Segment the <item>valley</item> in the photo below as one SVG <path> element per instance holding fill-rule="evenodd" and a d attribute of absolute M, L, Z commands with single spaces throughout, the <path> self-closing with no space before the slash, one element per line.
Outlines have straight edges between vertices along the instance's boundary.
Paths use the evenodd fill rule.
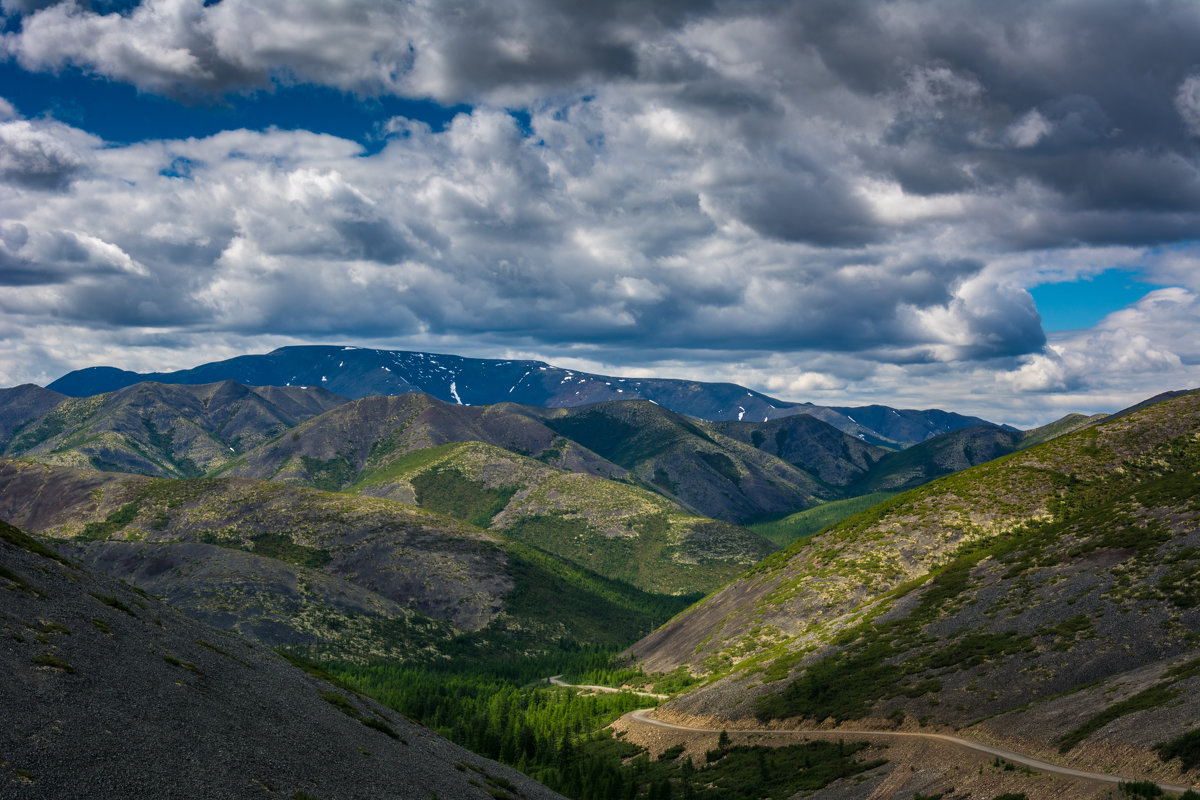
<path fill-rule="evenodd" d="M 0 391 L 0 517 L 65 564 L 169 604 L 217 635 L 281 653 L 316 676 L 404 713 L 449 740 L 509 766 L 570 798 L 779 796 L 848 797 L 1102 797 L 1145 779 L 1180 792 L 1192 785 L 1200 683 L 1196 575 L 1200 409 L 1196 394 L 1174 393 L 1111 417 L 1075 415 L 1024 433 L 931 411 L 896 413 L 885 407 L 790 413 L 756 422 L 687 415 L 645 397 L 578 404 L 462 404 L 462 397 L 497 377 L 475 364 L 410 357 L 425 380 L 446 373 L 457 396 L 448 401 L 396 384 L 396 394 L 357 396 L 353 385 L 263 387 L 230 380 L 226 363 L 204 367 L 218 383 L 136 382 L 82 398 L 32 386 Z M 13 561 L 2 575 L 9 595 L 29 585 L 27 565 Z M 246 356 L 241 378 L 271 379 L 270 365 Z M 129 378 L 85 371 L 59 386 L 78 391 L 87 381 Z M 872 435 L 823 420 L 844 412 Z M 495 798 L 512 791 L 498 781 L 480 785 Z M 73 661 L 55 644 L 47 656 Z M 598 693 L 584 683 L 628 690 Z"/>

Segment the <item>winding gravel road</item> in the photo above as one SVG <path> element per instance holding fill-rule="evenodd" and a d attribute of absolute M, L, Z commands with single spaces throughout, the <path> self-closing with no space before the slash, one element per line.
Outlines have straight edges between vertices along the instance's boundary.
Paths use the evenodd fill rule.
<path fill-rule="evenodd" d="M 945 734 L 893 731 L 857 730 L 730 730 L 730 734 L 752 734 L 763 736 L 830 738 L 845 738 L 850 735 L 872 738 L 903 738 L 933 740 L 996 757 L 1040 771 L 1070 777 L 1115 784 L 1136 779 L 1076 769 L 1053 764 L 1016 752 Z M 627 713 L 625 717 L 642 724 L 693 733 L 719 734 L 721 730 L 680 725 L 651 718 L 649 714 L 655 709 L 641 709 Z M 629 691 L 634 694 L 666 700 L 670 695 L 634 691 L 602 686 L 569 684 L 561 680 L 562 674 L 547 678 L 551 685 L 605 692 Z M 1157 783 L 1165 792 L 1182 793 L 1194 787 L 1164 783 Z"/>
<path fill-rule="evenodd" d="M 567 683 L 561 680 L 563 675 L 559 674 L 546 679 L 548 683 L 557 686 L 568 688 L 574 688 L 609 693 L 614 693 L 625 692 L 640 696 L 656 698 L 657 699 L 668 699 L 671 695 L 646 692 L 595 685 L 579 685 Z"/>
<path fill-rule="evenodd" d="M 829 731 L 815 730 L 729 730 L 730 735 L 739 733 L 761 735 L 790 737 L 797 736 L 804 737 L 847 738 L 851 736 L 861 736 L 867 738 L 913 738 L 939 741 L 963 748 L 1002 758 L 1015 764 L 1026 766 L 1039 771 L 1071 777 L 1116 784 L 1136 779 L 1086 771 L 1053 764 L 1015 752 L 969 740 L 943 734 L 893 731 L 853 730 L 842 729 Z M 654 709 L 643 709 L 631 712 L 625 716 L 640 723 L 670 729 L 695 733 L 720 733 L 718 729 L 685 726 L 654 719 L 647 715 Z M 1160 787 L 1166 792 L 1183 793 L 1191 787 L 1159 782 Z"/>

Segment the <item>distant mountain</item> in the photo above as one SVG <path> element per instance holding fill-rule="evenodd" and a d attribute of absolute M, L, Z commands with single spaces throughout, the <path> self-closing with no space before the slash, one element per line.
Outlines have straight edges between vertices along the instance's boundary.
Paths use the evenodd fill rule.
<path fill-rule="evenodd" d="M 710 518 L 690 502 L 707 498 L 700 471 L 729 488 L 717 510 L 730 513 L 759 499 L 748 494 L 756 485 L 769 486 L 775 501 L 788 508 L 811 503 L 815 482 L 805 473 L 775 459 L 776 466 L 802 485 L 784 492 L 782 476 L 769 485 L 758 462 L 771 458 L 745 448 L 751 464 L 738 466 L 713 442 L 701 442 L 708 450 L 662 453 L 655 463 L 660 474 L 691 475 L 695 481 L 678 501 L 625 467 L 558 433 L 546 417 L 565 418 L 611 410 L 599 423 L 609 431 L 618 430 L 615 407 L 643 408 L 653 420 L 668 417 L 693 428 L 699 424 L 643 401 L 559 410 L 536 409 L 509 404 L 463 408 L 423 395 L 412 394 L 394 397 L 374 396 L 346 403 L 229 463 L 227 474 L 372 495 L 414 503 L 528 543 L 611 578 L 623 580 L 648 591 L 682 593 L 712 590 L 773 550 L 773 545 L 748 531 Z M 739 485 L 705 462 L 705 455 L 738 478 L 738 468 L 747 475 Z M 650 436 L 654 425 L 644 420 L 636 434 Z M 655 466 L 645 468 L 653 480 Z"/>
<path fill-rule="evenodd" d="M 685 417 L 648 401 L 632 400 L 553 410 L 509 404 L 481 407 L 456 406 L 424 395 L 411 394 L 393 397 L 371 396 L 342 405 L 229 464 L 229 473 L 335 489 L 353 486 L 367 473 L 387 472 L 389 462 L 418 450 L 454 442 L 479 441 L 534 459 L 546 465 L 611 479 L 656 491 L 695 513 L 736 523 L 765 514 L 788 512 L 836 495 L 836 488 L 859 476 L 888 451 L 868 445 L 811 417 L 797 416 L 770 423 L 770 442 L 757 447 L 763 423 L 709 423 Z M 785 460 L 768 452 L 786 439 Z M 412 501 L 413 491 L 396 489 L 390 496 Z"/>
<path fill-rule="evenodd" d="M 266 647 L 197 622 L 150 595 L 63 558 L 38 540 L 0 521 L 0 605 L 4 635 L 0 637 L 0 704 L 5 720 L 0 729 L 0 794 L 12 800 L 78 797 L 250 797 L 376 799 L 518 797 L 549 800 L 560 796 L 516 771 L 465 750 L 359 694 L 314 677 Z"/>
<path fill-rule="evenodd" d="M 759 449 L 739 438 L 722 432 L 748 427 L 750 423 L 710 423 L 686 417 L 648 401 L 624 401 L 564 409 L 525 409 L 525 413 L 535 416 L 556 432 L 625 469 L 643 483 L 705 515 L 740 523 L 760 515 L 789 511 L 808 506 L 835 494 L 811 470 L 829 460 L 831 450 L 841 457 L 844 445 L 860 449 L 861 443 L 823 423 L 812 421 L 830 438 L 824 441 L 813 435 L 808 442 L 812 464 L 802 460 L 792 463 Z"/>
<path fill-rule="evenodd" d="M 107 394 L 75 399 L 32 386 L 0 391 L 0 455 L 29 456 L 44 462 L 167 477 L 196 477 L 224 465 L 238 454 L 347 401 L 319 387 L 247 387 L 229 380 L 200 386 L 140 383 Z"/>
<path fill-rule="evenodd" d="M 865 494 L 882 490 L 906 489 L 921 485 L 938 477 L 960 471 L 1011 453 L 1021 448 L 1024 434 L 988 425 L 960 429 L 933 437 L 904 450 L 887 453 L 875 464 L 870 472 L 857 480 L 850 491 L 854 494 Z"/>
<path fill-rule="evenodd" d="M 879 404 L 860 407 L 832 407 L 830 410 L 844 415 L 853 422 L 864 427 L 889 441 L 899 443 L 918 443 L 940 435 L 964 428 L 983 424 L 994 425 L 981 419 L 935 409 L 923 410 L 896 409 Z M 998 426 L 1008 431 L 1017 432 L 1010 426 Z"/>
<path fill-rule="evenodd" d="M 66 395 L 31 384 L 25 384 L 11 388 L 0 388 L 0 453 L 11 438 L 34 421 L 40 419 L 69 398 Z"/>
<path fill-rule="evenodd" d="M 772 455 L 813 475 L 821 482 L 831 486 L 844 487 L 872 469 L 891 450 L 871 445 L 823 421 L 816 415 L 803 414 L 762 422 L 720 422 L 713 425 L 715 431 Z"/>
<path fill-rule="evenodd" d="M 798 414 L 810 414 L 869 443 L 899 448 L 954 429 L 986 423 L 978 418 L 941 411 L 902 411 L 879 406 L 837 409 L 778 400 L 735 384 L 666 379 L 618 378 L 559 368 L 539 361 L 473 359 L 453 355 L 330 346 L 290 346 L 262 355 L 247 355 L 170 373 L 134 373 L 110 367 L 93 367 L 72 372 L 51 383 L 48 389 L 75 397 L 86 397 L 146 381 L 173 384 L 202 384 L 228 380 L 255 386 L 318 386 L 348 398 L 421 392 L 455 404 L 484 405 L 507 402 L 544 407 L 570 407 L 599 402 L 642 398 L 694 418 L 709 420 L 765 421 Z"/>
<path fill-rule="evenodd" d="M 751 716 L 797 726 L 853 722 L 850 727 L 915 730 L 951 725 L 960 735 L 1055 757 L 1075 767 L 1113 770 L 1117 751 L 1122 771 L 1187 784 L 1200 737 L 1194 710 L 1200 702 L 1200 539 L 1196 499 L 1200 491 L 1200 391 L 1163 399 L 905 492 L 791 546 L 678 616 L 631 649 L 647 671 L 689 670 L 707 679 L 666 706 L 674 713 L 704 715 L 707 728 Z M 978 441 L 1006 444 L 994 430 L 947 441 L 943 452 L 955 459 Z"/>

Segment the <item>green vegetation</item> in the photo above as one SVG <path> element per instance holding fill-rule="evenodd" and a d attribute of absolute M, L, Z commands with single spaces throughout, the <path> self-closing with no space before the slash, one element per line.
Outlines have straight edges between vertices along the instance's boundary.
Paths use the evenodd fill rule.
<path fill-rule="evenodd" d="M 862 512 L 897 494 L 897 491 L 885 490 L 841 500 L 827 502 L 773 521 L 767 521 L 747 524 L 746 527 L 781 547 L 786 547 L 793 542 L 821 531 L 852 515 Z"/>
<path fill-rule="evenodd" d="M 681 748 L 652 761 L 642 749 L 617 738 L 603 727 L 623 713 L 656 702 L 628 693 L 589 695 L 570 689 L 551 687 L 538 679 L 555 673 L 590 674 L 620 671 L 605 651 L 564 651 L 539 658 L 472 666 L 443 662 L 417 668 L 388 664 L 334 665 L 329 668 L 341 681 L 415 719 L 481 755 L 506 763 L 569 797 L 583 799 L 682 797 L 701 799 L 787 797 L 872 768 L 883 762 L 860 763 L 854 758 L 866 744 L 816 742 L 780 748 L 725 746 L 719 759 L 702 768 L 694 767 L 690 758 L 680 760 Z"/>
<path fill-rule="evenodd" d="M 322 691 L 320 696 L 340 711 L 368 727 L 383 733 L 393 739 L 401 740 L 399 735 L 381 719 L 364 715 L 348 698 L 338 692 L 330 691 Z"/>
<path fill-rule="evenodd" d="M 534 548 L 511 542 L 506 548 L 509 554 L 508 572 L 515 585 L 505 598 L 507 615 L 539 624 L 543 630 L 507 631 L 493 625 L 476 634 L 467 634 L 439 648 L 444 652 L 458 654 L 485 652 L 496 654 L 507 651 L 543 650 L 547 633 L 570 644 L 572 648 L 588 645 L 618 648 L 633 642 L 698 599 L 698 595 L 676 596 L 650 593 L 566 563 Z"/>
<path fill-rule="evenodd" d="M 411 480 L 416 494 L 417 503 L 425 508 L 454 517 L 476 526 L 486 528 L 496 514 L 503 510 L 517 490 L 517 486 L 489 488 L 469 478 L 460 469 L 448 467 L 435 467 L 415 475 Z"/>
<path fill-rule="evenodd" d="M 23 577 L 0 564 L 0 577 L 4 578 L 14 585 L 14 588 L 20 589 L 36 596 L 37 592 Z"/>
<path fill-rule="evenodd" d="M 1118 787 L 1122 793 L 1127 796 L 1148 798 L 1159 797 L 1163 796 L 1164 792 L 1155 782 L 1147 780 L 1132 782 L 1121 782 Z"/>
<path fill-rule="evenodd" d="M 1166 571 L 1156 586 L 1164 597 L 1179 608 L 1188 609 L 1200 606 L 1200 548 L 1190 547 L 1179 552 L 1170 560 L 1175 564 Z"/>
<path fill-rule="evenodd" d="M 230 535 L 223 532 L 205 531 L 197 536 L 198 540 L 204 543 L 248 552 L 298 565 L 315 569 L 320 569 L 332 561 L 332 555 L 329 550 L 296 543 L 289 535 L 281 533 L 264 533 L 251 536 L 245 541 L 234 534 Z"/>
<path fill-rule="evenodd" d="M 1032 649 L 1032 638 L 1009 631 L 997 634 L 985 632 L 964 632 L 937 651 L 922 650 L 924 625 L 940 617 L 945 605 L 955 602 L 966 587 L 970 571 L 984 555 L 984 551 L 967 551 L 938 574 L 921 595 L 917 607 L 907 616 L 880 624 L 865 622 L 845 633 L 836 642 L 845 648 L 810 664 L 800 677 L 778 694 L 764 696 L 758 701 L 757 710 L 760 719 L 802 716 L 820 720 L 830 717 L 840 721 L 865 716 L 878 700 L 899 696 L 918 697 L 942 688 L 936 675 L 943 671 L 956 671 Z M 911 680 L 924 674 L 923 680 Z"/>
<path fill-rule="evenodd" d="M 90 593 L 92 597 L 98 600 L 106 605 L 136 618 L 136 614 L 130 608 L 117 598 L 112 596 L 103 595 L 95 593 Z"/>
<path fill-rule="evenodd" d="M 300 456 L 303 467 L 312 485 L 316 488 L 328 491 L 337 491 L 348 485 L 355 479 L 357 472 L 349 457 L 344 454 L 340 454 L 331 459 L 323 460 L 307 455 Z"/>
<path fill-rule="evenodd" d="M 359 490 L 368 487 L 406 479 L 407 477 L 443 460 L 463 447 L 461 443 L 452 443 L 408 452 L 388 461 L 380 466 L 374 466 L 382 456 L 391 452 L 391 448 L 383 445 L 382 440 L 373 445 L 368 461 L 369 467 L 362 472 L 352 489 Z"/>
<path fill-rule="evenodd" d="M 163 660 L 172 665 L 191 672 L 199 673 L 200 671 L 193 663 L 184 661 L 168 654 L 163 654 Z"/>
<path fill-rule="evenodd" d="M 31 431 L 22 431 L 12 438 L 5 452 L 9 454 L 22 454 L 59 435 L 74 423 L 73 414 L 75 403 L 70 400 L 53 409 L 44 416 L 37 427 Z"/>
<path fill-rule="evenodd" d="M 50 559 L 66 566 L 72 566 L 66 559 L 38 540 L 5 521 L 0 520 L 0 539 L 28 552 Z"/>
<path fill-rule="evenodd" d="M 33 657 L 33 662 L 38 665 L 60 670 L 71 674 L 75 671 L 73 666 L 56 654 L 50 652 L 46 652 Z"/>
<path fill-rule="evenodd" d="M 1174 739 L 1157 745 L 1155 749 L 1163 761 L 1168 761 L 1177 757 L 1181 760 L 1183 771 L 1189 771 L 1200 765 L 1200 727 Z"/>
<path fill-rule="evenodd" d="M 655 509 L 648 513 L 626 517 L 622 523 L 630 535 L 609 536 L 583 518 L 548 514 L 517 517 L 500 531 L 511 539 L 534 547 L 611 579 L 624 582 L 650 592 L 669 593 L 711 591 L 742 572 L 747 565 L 738 558 L 747 556 L 744 547 L 753 545 L 749 535 L 728 524 L 683 517 L 677 513 Z"/>
<path fill-rule="evenodd" d="M 1061 753 L 1066 753 L 1089 736 L 1119 717 L 1145 710 L 1159 707 L 1175 699 L 1180 694 L 1179 690 L 1169 688 L 1172 682 L 1168 681 L 1157 684 L 1107 708 L 1070 732 L 1058 738 Z"/>
<path fill-rule="evenodd" d="M 1200 446 L 1188 436 L 1164 441 L 1124 462 L 1119 472 L 1107 467 L 1086 479 L 1048 468 L 1060 457 L 1053 448 L 1068 449 L 1075 469 L 1081 471 L 1079 449 L 1090 444 L 1095 428 L 1081 433 L 1040 448 L 1037 466 L 1024 466 L 1019 457 L 1009 456 L 901 495 L 846 520 L 825 536 L 793 544 L 782 556 L 769 557 L 754 572 L 771 574 L 800 552 L 825 575 L 854 580 L 872 559 L 836 560 L 840 545 L 881 539 L 890 519 L 902 530 L 918 527 L 925 536 L 940 535 L 967 512 L 991 517 L 992 530 L 969 537 L 957 532 L 961 544 L 925 577 L 897 584 L 855 625 L 827 642 L 833 651 L 815 660 L 779 694 L 760 699 L 758 711 L 762 718 L 796 716 L 847 719 L 865 716 L 883 699 L 940 691 L 941 674 L 1050 651 L 1067 651 L 1083 639 L 1096 636 L 1093 611 L 1039 627 L 1033 636 L 998 629 L 1000 605 L 992 605 L 985 627 L 962 632 L 950 643 L 927 634 L 927 625 L 953 617 L 964 604 L 976 601 L 974 570 L 984 568 L 1011 582 L 1010 597 L 1030 597 L 1038 581 L 1050 581 L 1062 564 L 1098 552 L 1114 552 L 1121 558 L 1105 600 L 1113 604 L 1156 595 L 1184 608 L 1200 583 L 1192 547 L 1164 559 L 1161 549 L 1172 539 L 1172 529 L 1161 519 L 1138 509 L 1187 506 L 1195 501 L 1195 473 L 1200 464 Z M 1170 702 L 1178 693 L 1167 681 L 1109 708 L 1059 740 L 1064 752 L 1117 717 Z M 1029 496 L 1031 486 L 1045 498 L 1048 513 L 1003 527 L 995 522 L 1007 512 L 1004 504 Z M 903 598 L 910 611 L 904 617 L 871 621 Z M 768 669 L 766 679 L 780 679 L 794 666 L 785 655 Z M 927 507 L 935 507 L 940 518 L 929 519 Z M 786 583 L 775 594 L 799 590 Z M 797 588 L 807 579 L 802 574 L 793 579 Z M 1008 614 L 1019 614 L 1009 600 Z M 1169 569 L 1154 572 L 1165 561 Z"/>
<path fill-rule="evenodd" d="M 563 416 L 545 419 L 544 423 L 558 434 L 572 440 L 620 466 L 631 469 L 638 463 L 667 451 L 677 441 L 675 432 L 665 427 L 651 426 L 642 427 L 630 423 L 601 409 L 597 408 Z"/>
<path fill-rule="evenodd" d="M 125 527 L 137 517 L 140 507 L 140 501 L 136 500 L 125 504 L 108 515 L 103 522 L 92 522 L 86 523 L 81 534 L 75 538 L 82 540 L 101 540 L 109 538 L 112 534 Z"/>
<path fill-rule="evenodd" d="M 188 478 L 199 477 L 204 473 L 189 456 L 176 456 L 174 444 L 174 428 L 169 428 L 164 432 L 160 432 L 154 422 L 148 416 L 141 419 L 147 435 L 147 439 L 151 447 L 162 455 L 181 477 Z M 129 441 L 130 445 L 137 449 L 136 441 Z"/>

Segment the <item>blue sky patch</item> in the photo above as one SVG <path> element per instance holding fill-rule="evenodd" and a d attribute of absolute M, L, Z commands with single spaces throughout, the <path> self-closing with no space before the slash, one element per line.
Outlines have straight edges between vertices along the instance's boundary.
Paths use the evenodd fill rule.
<path fill-rule="evenodd" d="M 133 86 L 90 76 L 75 68 L 56 74 L 24 72 L 12 61 L 0 63 L 0 96 L 10 101 L 21 115 L 28 118 L 47 116 L 89 132 L 111 143 L 123 144 L 162 139 L 201 138 L 231 129 L 265 130 L 270 127 L 323 133 L 358 142 L 372 153 L 381 146 L 380 125 L 395 116 L 421 121 L 436 131 L 442 131 L 457 114 L 470 112 L 470 105 L 444 106 L 432 101 L 394 97 L 363 98 L 331 88 L 310 85 L 274 87 L 273 91 L 233 94 L 219 100 L 200 98 L 190 104 L 138 91 Z"/>
<path fill-rule="evenodd" d="M 1067 282 L 1041 284 L 1029 290 L 1043 321 L 1045 331 L 1077 330 L 1093 326 L 1107 315 L 1135 303 L 1149 292 L 1163 286 L 1149 282 L 1136 270 L 1110 269 L 1096 275 Z"/>

